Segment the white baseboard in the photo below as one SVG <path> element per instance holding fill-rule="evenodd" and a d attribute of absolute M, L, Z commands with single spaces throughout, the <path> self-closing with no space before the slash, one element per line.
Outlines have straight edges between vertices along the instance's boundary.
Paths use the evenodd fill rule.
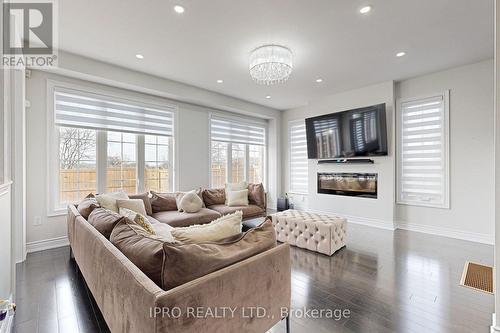
<path fill-rule="evenodd" d="M 68 236 L 63 236 L 61 237 L 60 237 L 44 240 L 30 242 L 26 243 L 26 247 L 27 253 L 29 253 L 41 251 L 56 248 L 65 246 L 69 245 L 69 241 L 67 237 Z"/>
<path fill-rule="evenodd" d="M 459 230 L 455 229 L 432 226 L 410 223 L 403 221 L 396 221 L 395 225 L 397 229 L 401 229 L 435 235 L 458 239 L 475 242 L 493 245 L 494 243 L 494 235 L 483 234 L 464 231 Z"/>

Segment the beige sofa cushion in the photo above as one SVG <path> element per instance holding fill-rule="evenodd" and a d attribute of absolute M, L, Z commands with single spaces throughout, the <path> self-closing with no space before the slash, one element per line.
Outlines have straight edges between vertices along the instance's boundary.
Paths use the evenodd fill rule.
<path fill-rule="evenodd" d="M 251 205 L 245 206 L 239 206 L 231 207 L 224 205 L 214 205 L 207 207 L 210 209 L 218 212 L 223 215 L 225 215 L 233 213 L 239 210 L 243 212 L 243 219 L 248 218 L 260 216 L 264 215 L 266 213 L 265 210 L 258 206 L 249 204 Z"/>
<path fill-rule="evenodd" d="M 98 230 L 104 237 L 109 238 L 113 229 L 120 219 L 123 217 L 117 213 L 105 208 L 100 207 L 93 210 L 90 214 L 88 218 L 88 222 Z"/>
<path fill-rule="evenodd" d="M 161 280 L 163 260 L 163 243 L 170 241 L 162 237 L 149 234 L 141 227 L 135 223 L 124 217 L 115 227 L 112 232 L 110 238 L 111 243 L 117 248 L 133 263 L 153 281 L 161 288 Z"/>
<path fill-rule="evenodd" d="M 225 189 L 223 188 L 217 188 L 215 189 L 207 189 L 203 190 L 202 194 L 204 203 L 207 207 L 212 205 L 223 204 L 225 203 Z"/>
<path fill-rule="evenodd" d="M 151 192 L 152 197 L 151 200 L 152 212 L 153 214 L 158 212 L 169 211 L 175 211 L 177 210 L 177 206 L 176 202 L 175 193 L 160 193 L 152 191 Z"/>
<path fill-rule="evenodd" d="M 270 249 L 276 246 L 276 241 L 275 232 L 271 221 L 268 220 L 258 228 L 251 229 L 245 233 L 219 242 L 213 242 L 193 244 L 174 244 L 164 243 L 163 248 L 165 256 L 162 272 L 162 289 L 167 290 L 196 279 L 223 268 Z"/>
<path fill-rule="evenodd" d="M 120 199 L 116 201 L 118 209 L 127 209 L 142 215 L 144 216 L 147 215 L 146 209 L 144 203 L 142 199 Z M 119 213 L 122 215 L 124 214 Z"/>
<path fill-rule="evenodd" d="M 203 224 L 208 223 L 220 217 L 222 215 L 214 210 L 203 208 L 201 210 L 195 213 L 189 213 L 174 211 L 165 211 L 153 213 L 153 217 L 159 221 L 163 223 L 167 223 L 173 227 L 183 227 L 196 224 Z"/>
<path fill-rule="evenodd" d="M 121 199 L 127 199 L 129 198 L 127 194 L 123 191 L 116 191 L 118 192 L 107 193 L 101 194 L 96 196 L 96 198 L 101 207 L 111 210 L 115 212 L 118 212 L 118 207 L 116 201 L 116 200 Z"/>
<path fill-rule="evenodd" d="M 199 225 L 193 225 L 188 227 L 178 228 L 174 228 L 171 233 L 176 240 L 183 243 L 197 243 L 211 241 L 216 241 L 239 234 L 242 229 L 242 212 L 239 211 L 232 214 L 221 217 L 207 224 Z"/>
<path fill-rule="evenodd" d="M 249 184 L 248 187 L 248 194 L 249 204 L 253 204 L 258 206 L 264 209 L 266 207 L 266 203 L 265 200 L 266 200 L 264 187 L 262 183 L 258 183 L 260 184 Z"/>
<path fill-rule="evenodd" d="M 231 207 L 238 206 L 248 206 L 248 191 L 249 190 L 245 189 L 244 190 L 234 191 L 227 191 L 226 194 L 226 199 L 227 205 Z"/>
<path fill-rule="evenodd" d="M 88 219 L 89 216 L 92 211 L 96 208 L 100 207 L 100 206 L 95 197 L 93 194 L 90 194 L 85 198 L 78 204 L 77 209 L 80 214 L 83 218 Z"/>
<path fill-rule="evenodd" d="M 182 212 L 191 213 L 195 213 L 199 211 L 203 206 L 203 201 L 199 195 L 195 191 L 191 191 L 186 193 L 180 192 L 176 194 L 176 199 L 178 211 Z"/>
<path fill-rule="evenodd" d="M 143 200 L 145 208 L 147 215 L 152 215 L 153 211 L 152 210 L 151 201 L 149 197 L 149 194 L 150 193 L 146 192 L 141 194 L 129 195 L 130 200 L 131 199 L 139 199 Z"/>

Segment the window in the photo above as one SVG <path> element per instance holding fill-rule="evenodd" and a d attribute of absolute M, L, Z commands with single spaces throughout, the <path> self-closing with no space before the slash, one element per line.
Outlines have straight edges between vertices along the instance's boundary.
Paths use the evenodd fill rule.
<path fill-rule="evenodd" d="M 166 192 L 171 190 L 170 179 L 170 164 L 171 158 L 170 154 L 171 152 L 170 146 L 171 148 L 170 138 L 159 136 L 145 135 L 145 189 L 148 191 Z"/>
<path fill-rule="evenodd" d="M 59 196 L 58 201 L 62 204 L 67 204 L 75 202 L 84 197 L 91 192 L 95 193 L 97 189 L 96 168 L 96 131 L 94 130 L 65 127 L 59 127 Z"/>
<path fill-rule="evenodd" d="M 49 81 L 49 89 L 54 99 L 54 108 L 55 130 L 54 143 L 58 142 L 58 152 L 54 159 L 59 166 L 54 165 L 53 195 L 51 196 L 50 210 L 54 213 L 68 204 L 77 202 L 89 193 L 108 192 L 123 190 L 130 194 L 145 190 L 166 191 L 173 191 L 173 153 L 172 144 L 174 107 L 152 105 L 140 102 L 57 86 Z"/>
<path fill-rule="evenodd" d="M 264 122 L 244 122 L 237 120 L 212 116 L 211 121 L 211 166 L 210 175 L 212 188 L 223 187 L 226 182 L 238 182 L 246 180 L 251 183 L 265 183 L 265 152 L 265 140 L 266 126 Z"/>
<path fill-rule="evenodd" d="M 290 122 L 289 127 L 289 138 L 290 152 L 289 150 L 290 158 L 290 187 L 289 191 L 293 193 L 306 194 L 308 193 L 308 162 L 307 153 L 306 130 L 305 121 L 298 121 Z"/>
<path fill-rule="evenodd" d="M 121 189 L 130 194 L 136 193 L 137 189 L 137 152 L 136 135 L 128 133 L 114 132 L 109 131 L 107 134 L 107 181 L 106 192 L 114 192 Z"/>
<path fill-rule="evenodd" d="M 398 122 L 398 203 L 405 204 L 445 208 L 449 208 L 449 192 L 448 149 L 449 145 L 448 132 L 449 106 L 449 92 L 444 94 L 401 102 Z"/>

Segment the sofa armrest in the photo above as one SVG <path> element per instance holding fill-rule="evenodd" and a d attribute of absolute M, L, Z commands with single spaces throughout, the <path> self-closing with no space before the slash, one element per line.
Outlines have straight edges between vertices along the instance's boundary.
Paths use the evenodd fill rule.
<path fill-rule="evenodd" d="M 272 249 L 168 291 L 158 296 L 156 302 L 156 332 L 178 333 L 183 332 L 265 332 L 281 320 L 284 312 L 290 307 L 291 291 L 291 275 L 290 252 L 288 244 L 283 244 Z"/>

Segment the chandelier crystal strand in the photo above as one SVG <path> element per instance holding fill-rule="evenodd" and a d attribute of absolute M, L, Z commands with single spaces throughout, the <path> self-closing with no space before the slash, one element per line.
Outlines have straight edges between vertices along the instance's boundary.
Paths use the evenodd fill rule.
<path fill-rule="evenodd" d="M 271 85 L 285 82 L 289 77 L 293 69 L 292 58 L 292 51 L 284 46 L 276 45 L 264 45 L 253 50 L 250 55 L 249 68 L 251 76 L 258 84 Z"/>

